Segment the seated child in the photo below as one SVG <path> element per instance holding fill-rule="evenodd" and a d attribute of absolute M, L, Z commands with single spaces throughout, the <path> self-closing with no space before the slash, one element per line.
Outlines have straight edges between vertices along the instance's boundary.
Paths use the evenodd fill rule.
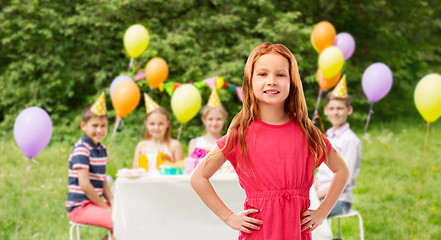
<path fill-rule="evenodd" d="M 205 135 L 195 138 L 191 139 L 189 143 L 188 150 L 188 157 L 186 160 L 186 174 L 190 174 L 202 158 L 214 147 L 216 147 L 216 143 L 222 136 L 221 132 L 224 126 L 228 116 L 228 114 L 222 106 L 217 93 L 215 89 L 213 89 L 208 102 L 206 106 L 202 110 L 202 121 L 204 125 L 205 131 Z M 222 172 L 234 172 L 234 169 L 227 160 L 220 170 Z"/>
<path fill-rule="evenodd" d="M 347 93 L 345 76 L 342 79 L 333 91 L 326 96 L 326 104 L 324 110 L 325 115 L 327 116 L 333 127 L 327 131 L 326 134 L 332 145 L 341 156 L 349 168 L 350 173 L 350 177 L 344 190 L 336 204 L 328 216 L 329 217 L 349 212 L 352 202 L 352 191 L 355 187 L 355 179 L 360 172 L 361 164 L 361 143 L 359 139 L 350 128 L 349 123 L 347 123 L 347 117 L 352 113 L 353 109 L 350 103 L 350 97 Z M 333 174 L 326 165 L 322 164 L 318 169 L 315 181 L 315 185 L 319 199 L 323 199 L 329 191 L 329 187 L 333 178 Z"/>
<path fill-rule="evenodd" d="M 180 142 L 171 138 L 171 123 L 167 111 L 163 108 L 158 106 L 151 98 L 144 94 L 146 105 L 146 109 L 147 113 L 144 122 L 145 126 L 144 139 L 137 144 L 134 155 L 133 168 L 141 167 L 137 162 L 143 157 L 147 157 L 147 168 L 148 172 L 159 172 L 159 166 L 168 161 L 174 162 L 183 160 L 183 151 Z"/>
<path fill-rule="evenodd" d="M 85 134 L 75 145 L 69 157 L 69 191 L 66 203 L 67 212 L 70 220 L 77 223 L 99 226 L 107 229 L 113 231 L 112 211 L 111 207 L 113 204 L 113 197 L 107 182 L 106 174 L 107 162 L 107 152 L 105 146 L 101 143 L 107 134 L 108 126 L 107 114 L 105 104 L 105 97 L 103 93 L 96 103 L 85 108 L 82 113 L 82 120 L 80 124 L 82 130 Z M 102 199 L 103 196 L 107 202 Z M 112 240 L 114 238 L 112 233 Z"/>

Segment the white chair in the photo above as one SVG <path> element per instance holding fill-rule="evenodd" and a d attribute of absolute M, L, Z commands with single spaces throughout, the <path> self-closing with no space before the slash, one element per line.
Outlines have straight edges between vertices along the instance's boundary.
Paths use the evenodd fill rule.
<path fill-rule="evenodd" d="M 91 225 L 77 223 L 70 221 L 69 223 L 71 224 L 70 231 L 70 240 L 74 240 L 74 234 L 73 232 L 76 227 L 76 230 L 77 240 L 80 240 L 80 226 L 93 226 Z M 109 230 L 108 233 L 108 240 L 111 240 L 111 234 Z"/>
<path fill-rule="evenodd" d="M 358 211 L 352 209 L 347 213 L 336 215 L 329 218 L 332 220 L 332 218 L 337 218 L 338 222 L 339 234 L 339 239 L 343 239 L 342 238 L 341 224 L 340 219 L 344 217 L 350 217 L 357 216 L 359 221 L 359 225 L 360 239 L 363 240 L 364 240 L 364 234 L 363 221 L 361 216 Z"/>

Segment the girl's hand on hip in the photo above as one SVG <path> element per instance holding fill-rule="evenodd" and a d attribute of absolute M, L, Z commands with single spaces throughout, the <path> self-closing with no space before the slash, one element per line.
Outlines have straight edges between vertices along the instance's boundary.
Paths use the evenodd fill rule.
<path fill-rule="evenodd" d="M 252 230 L 260 230 L 260 226 L 258 226 L 262 224 L 262 221 L 254 218 L 249 217 L 248 215 L 253 213 L 257 213 L 259 211 L 256 209 L 249 209 L 236 213 L 231 213 L 231 214 L 225 222 L 226 224 L 235 230 L 237 230 L 241 231 L 245 233 L 252 233 Z"/>
<path fill-rule="evenodd" d="M 322 216 L 321 212 L 320 211 L 308 209 L 301 215 L 301 230 L 302 232 L 306 230 L 307 232 L 311 232 L 315 229 L 320 225 L 321 225 L 324 220 L 325 220 L 326 216 Z"/>

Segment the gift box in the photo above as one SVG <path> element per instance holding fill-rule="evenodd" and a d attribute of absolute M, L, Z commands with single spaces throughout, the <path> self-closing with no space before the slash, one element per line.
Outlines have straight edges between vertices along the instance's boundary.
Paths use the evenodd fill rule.
<path fill-rule="evenodd" d="M 184 163 L 183 161 L 173 162 L 168 161 L 166 162 L 160 166 L 160 174 L 165 175 L 182 175 L 184 171 L 183 172 L 184 167 Z"/>
<path fill-rule="evenodd" d="M 202 159 L 206 156 L 208 152 L 204 149 L 200 148 L 196 148 L 190 156 L 184 160 L 184 164 L 185 174 L 191 174 L 196 167 Z"/>

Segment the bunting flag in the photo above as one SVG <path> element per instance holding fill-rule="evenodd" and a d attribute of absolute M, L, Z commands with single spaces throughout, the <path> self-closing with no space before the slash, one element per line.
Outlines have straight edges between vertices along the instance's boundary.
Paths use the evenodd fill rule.
<path fill-rule="evenodd" d="M 347 96 L 347 90 L 346 77 L 344 74 L 343 76 L 337 85 L 332 92 L 332 96 L 333 95 L 340 98 L 346 98 Z"/>
<path fill-rule="evenodd" d="M 91 110 L 93 113 L 99 116 L 103 116 L 107 114 L 107 112 L 105 100 L 105 96 L 104 91 L 92 106 L 91 109 Z"/>
<path fill-rule="evenodd" d="M 135 77 L 135 81 L 137 81 L 145 78 L 146 76 L 144 72 L 139 71 L 139 72 L 136 73 Z"/>
<path fill-rule="evenodd" d="M 216 87 L 216 81 L 217 77 L 213 77 L 211 78 L 210 78 L 203 80 L 209 87 L 211 89 L 217 88 Z"/>
<path fill-rule="evenodd" d="M 236 91 L 239 97 L 240 101 L 242 101 L 242 91 L 243 87 L 236 87 Z"/>
<path fill-rule="evenodd" d="M 159 105 L 145 93 L 144 94 L 144 98 L 145 102 L 146 112 L 147 114 L 151 111 L 159 107 Z"/>
<path fill-rule="evenodd" d="M 193 84 L 196 88 L 201 89 L 207 86 L 211 89 L 217 89 L 224 88 L 228 89 L 229 92 L 237 92 L 237 93 L 239 97 L 240 101 L 242 101 L 242 87 L 238 87 L 230 83 L 226 82 L 225 81 L 223 77 L 219 76 L 214 76 L 216 77 L 211 77 L 203 80 L 201 81 L 190 83 Z M 183 84 L 172 81 L 169 82 L 163 83 L 158 87 L 158 88 L 161 92 L 166 91 L 169 96 L 172 96 L 175 90 Z"/>

